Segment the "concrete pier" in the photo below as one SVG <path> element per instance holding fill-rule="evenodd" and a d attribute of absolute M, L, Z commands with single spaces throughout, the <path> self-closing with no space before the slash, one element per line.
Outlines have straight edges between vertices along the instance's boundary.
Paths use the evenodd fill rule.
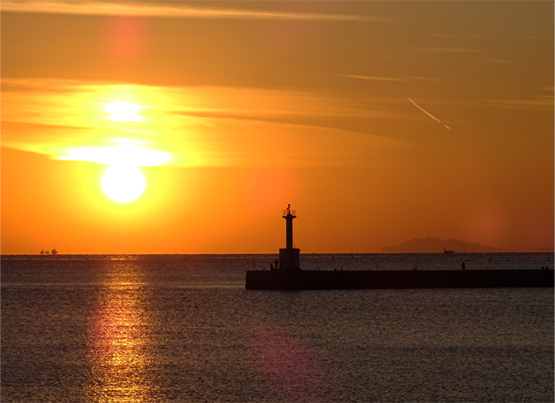
<path fill-rule="evenodd" d="M 279 249 L 279 264 L 276 270 L 267 271 L 259 270 L 246 272 L 246 289 L 259 290 L 316 290 L 339 289 L 396 289 L 419 288 L 481 288 L 488 287 L 492 288 L 509 287 L 554 287 L 554 271 L 550 270 L 463 270 L 445 270 L 397 270 L 385 271 L 381 270 L 331 271 L 300 270 L 300 249 L 294 248 L 293 239 L 293 220 L 296 216 L 295 211 L 288 206 L 283 212 L 283 216 L 286 220 L 286 248 Z"/>
<path fill-rule="evenodd" d="M 327 271 L 301 270 L 285 272 L 277 270 L 278 271 L 248 271 L 246 277 L 246 289 L 271 290 L 318 290 L 341 289 L 404 289 L 435 288 L 474 288 L 535 287 L 554 287 L 554 270 L 548 270 L 427 270 L 361 271 Z"/>

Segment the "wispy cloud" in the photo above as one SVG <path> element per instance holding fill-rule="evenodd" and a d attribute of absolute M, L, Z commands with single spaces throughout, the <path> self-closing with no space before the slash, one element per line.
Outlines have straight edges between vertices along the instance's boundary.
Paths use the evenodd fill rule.
<path fill-rule="evenodd" d="M 386 18 L 373 16 L 313 13 L 305 13 L 235 9 L 225 9 L 205 7 L 193 7 L 180 2 L 161 4 L 154 3 L 132 2 L 74 1 L 1 1 L 1 10 L 5 12 L 36 13 L 91 15 L 121 15 L 143 17 L 200 18 L 209 19 L 248 19 L 257 20 L 261 19 L 280 20 L 336 21 L 357 22 L 385 22 L 390 20 Z"/>
<path fill-rule="evenodd" d="M 494 100 L 487 100 L 483 102 L 488 106 L 511 109 L 525 110 L 544 111 L 549 111 L 553 112 L 554 104 L 554 100 L 552 96 L 543 96 L 530 99 L 516 99 Z"/>
<path fill-rule="evenodd" d="M 515 64 L 513 63 L 515 62 L 502 59 L 488 59 L 487 61 L 491 63 L 500 64 Z"/>
<path fill-rule="evenodd" d="M 477 39 L 482 38 L 482 35 L 474 34 L 451 34 L 431 33 L 424 33 L 420 34 L 416 34 L 418 35 L 432 37 L 444 38 L 455 39 Z"/>
<path fill-rule="evenodd" d="M 2 147 L 48 155 L 55 159 L 68 159 L 93 160 L 100 150 L 121 151 L 121 144 L 169 154 L 172 164 L 179 166 L 246 166 L 304 166 L 367 163 L 368 148 L 378 153 L 399 144 L 399 140 L 368 133 L 368 120 L 397 118 L 395 114 L 377 106 L 367 110 L 344 100 L 309 92 L 220 87 L 169 87 L 126 85 L 82 81 L 34 79 L 24 80 L 2 79 Z M 124 102 L 136 105 L 140 120 L 120 121 L 111 118 L 106 106 L 119 102 Z"/>
<path fill-rule="evenodd" d="M 388 81 L 392 82 L 409 81 L 439 81 L 440 79 L 435 78 L 431 77 L 411 76 L 396 77 L 376 76 L 355 75 L 351 74 L 335 74 L 335 76 L 340 77 L 363 80 L 376 81 Z"/>
<path fill-rule="evenodd" d="M 418 51 L 434 53 L 452 53 L 456 54 L 475 53 L 479 52 L 479 50 L 470 48 L 461 48 L 439 47 L 415 47 L 414 50 Z"/>
<path fill-rule="evenodd" d="M 353 75 L 347 74 L 338 74 L 335 76 L 342 77 L 356 79 L 375 81 L 404 81 L 407 79 L 401 78 L 392 77 L 376 76 Z"/>
<path fill-rule="evenodd" d="M 407 80 L 420 81 L 443 81 L 443 79 L 434 77 L 416 76 L 407 76 L 406 78 Z"/>

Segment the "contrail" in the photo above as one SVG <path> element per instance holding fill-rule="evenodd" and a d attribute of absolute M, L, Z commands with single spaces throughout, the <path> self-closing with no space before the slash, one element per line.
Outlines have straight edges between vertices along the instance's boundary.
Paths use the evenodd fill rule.
<path fill-rule="evenodd" d="M 407 97 L 408 100 L 419 109 L 433 119 L 439 123 L 440 123 L 446 128 L 450 130 L 451 130 L 450 127 L 444 124 L 438 119 L 428 112 L 421 107 L 417 104 L 411 99 Z"/>

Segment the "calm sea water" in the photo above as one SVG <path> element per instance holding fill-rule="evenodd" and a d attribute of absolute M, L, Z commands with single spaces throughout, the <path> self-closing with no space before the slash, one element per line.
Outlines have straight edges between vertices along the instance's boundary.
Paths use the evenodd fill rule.
<path fill-rule="evenodd" d="M 1 402 L 242 402 L 447 401 L 554 401 L 554 306 L 553 289 L 338 290 L 285 292 L 244 290 L 245 270 L 268 268 L 277 255 L 98 256 L 94 255 L 38 259 L 34 257 L 4 257 L 1 268 Z M 464 259 L 467 269 L 538 268 L 547 265 L 553 269 L 553 254 L 426 254 L 300 255 L 303 269 L 459 269 Z"/>

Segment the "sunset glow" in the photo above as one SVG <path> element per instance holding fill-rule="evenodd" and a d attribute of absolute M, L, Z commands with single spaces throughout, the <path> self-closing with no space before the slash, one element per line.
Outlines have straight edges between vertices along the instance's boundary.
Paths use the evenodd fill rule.
<path fill-rule="evenodd" d="M 280 212 L 291 202 L 303 218 L 295 229 L 297 246 L 304 252 L 377 252 L 415 238 L 449 238 L 496 247 L 501 251 L 552 250 L 554 245 L 553 2 L 210 2 L 202 5 L 186 2 L 2 2 L 2 253 L 36 253 L 51 243 L 62 253 L 259 253 L 273 251 L 282 244 Z M 117 165 L 135 173 L 136 182 L 125 175 L 120 183 L 112 173 Z M 132 187 L 116 197 L 123 183 Z"/>
<path fill-rule="evenodd" d="M 168 153 L 160 151 L 152 150 L 146 148 L 138 145 L 129 145 L 122 144 L 114 146 L 80 148 L 66 151 L 66 155 L 59 157 L 63 160 L 84 161 L 95 162 L 108 165 L 154 166 L 170 162 L 170 158 Z"/>

